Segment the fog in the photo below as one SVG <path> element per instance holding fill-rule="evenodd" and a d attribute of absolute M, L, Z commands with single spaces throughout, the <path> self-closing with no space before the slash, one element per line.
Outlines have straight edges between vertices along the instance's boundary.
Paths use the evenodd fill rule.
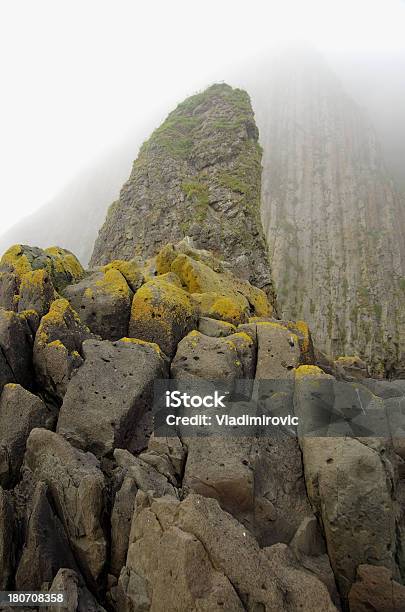
<path fill-rule="evenodd" d="M 0 103 L 0 159 L 2 170 L 0 185 L 1 219 L 0 234 L 4 234 L 14 224 L 45 205 L 40 217 L 32 217 L 0 242 L 2 249 L 12 240 L 29 241 L 34 223 L 53 226 L 52 238 L 59 226 L 61 238 L 69 231 L 68 219 L 70 206 L 89 225 L 90 241 L 100 225 L 106 207 L 118 192 L 141 143 L 180 100 L 216 81 L 226 81 L 238 85 L 261 80 L 282 48 L 300 43 L 318 50 L 337 74 L 348 92 L 368 112 L 381 140 L 389 167 L 398 183 L 404 182 L 405 130 L 405 4 L 398 0 L 290 1 L 254 0 L 247 3 L 240 0 L 208 0 L 199 4 L 179 0 L 139 2 L 123 0 L 58 0 L 18 0 L 0 4 L 0 49 L 2 84 Z M 68 244 L 86 259 L 88 247 Z"/>

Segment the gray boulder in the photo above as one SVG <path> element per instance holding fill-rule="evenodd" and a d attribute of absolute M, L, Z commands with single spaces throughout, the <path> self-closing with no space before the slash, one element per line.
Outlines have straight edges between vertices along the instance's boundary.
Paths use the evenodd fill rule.
<path fill-rule="evenodd" d="M 128 335 L 128 329 L 133 293 L 129 287 L 125 278 L 118 269 L 110 268 L 94 272 L 75 285 L 71 285 L 65 288 L 64 294 L 79 315 L 82 322 L 95 334 L 106 340 L 117 340 Z"/>
<path fill-rule="evenodd" d="M 85 450 L 89 450 L 99 457 L 111 454 L 115 447 L 133 450 L 139 446 L 145 449 L 151 425 L 151 408 L 154 380 L 166 377 L 166 363 L 157 345 L 128 340 L 116 342 L 90 340 L 83 343 L 83 354 L 86 360 L 69 384 L 59 416 L 57 431 L 74 445 Z"/>
<path fill-rule="evenodd" d="M 4 388 L 0 398 L 0 486 L 9 487 L 17 480 L 24 457 L 26 442 L 32 429 L 39 427 L 50 427 L 55 419 L 53 414 L 42 401 L 42 400 L 17 384 L 7 384 Z"/>
<path fill-rule="evenodd" d="M 17 590 L 28 591 L 40 591 L 44 582 L 52 582 L 61 567 L 78 569 L 60 520 L 54 514 L 47 496 L 47 485 L 40 481 L 36 486 L 29 510 L 29 517 L 26 537 L 15 579 Z"/>
<path fill-rule="evenodd" d="M 16 382 L 27 388 L 31 388 L 33 383 L 32 347 L 33 339 L 30 328 L 24 317 L 19 315 L 12 311 L 7 311 L 0 308 L 0 351 L 8 367 L 12 374 L 12 378 L 7 382 Z"/>
<path fill-rule="evenodd" d="M 107 550 L 106 539 L 102 528 L 105 499 L 105 481 L 97 460 L 93 455 L 75 449 L 62 437 L 55 433 L 42 429 L 34 429 L 28 438 L 25 464 L 31 471 L 35 480 L 44 482 L 48 485 L 50 495 L 58 517 L 62 523 L 75 556 L 86 576 L 92 583 L 99 579 L 105 565 Z"/>
<path fill-rule="evenodd" d="M 45 608 L 46 612 L 105 612 L 105 609 L 99 604 L 91 593 L 87 588 L 80 574 L 72 569 L 62 568 L 58 572 L 53 581 L 50 589 L 50 593 L 59 593 L 63 592 L 65 595 L 65 603 L 60 605 L 52 605 Z"/>
<path fill-rule="evenodd" d="M 0 590 L 6 590 L 11 587 L 11 580 L 14 574 L 14 528 L 13 521 L 14 523 L 13 510 L 10 495 L 0 487 Z"/>

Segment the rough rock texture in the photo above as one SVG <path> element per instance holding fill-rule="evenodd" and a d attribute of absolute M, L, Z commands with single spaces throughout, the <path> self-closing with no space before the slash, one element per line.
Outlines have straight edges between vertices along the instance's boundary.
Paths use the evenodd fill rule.
<path fill-rule="evenodd" d="M 125 278 L 118 269 L 109 266 L 106 270 L 95 272 L 76 284 L 65 288 L 64 295 L 78 314 L 82 322 L 94 333 L 107 340 L 117 340 L 127 335 L 133 293 L 127 283 Z"/>
<path fill-rule="evenodd" d="M 32 349 L 33 339 L 31 331 L 26 319 L 22 315 L 18 315 L 12 311 L 0 309 L 0 360 L 5 362 L 12 375 L 10 382 L 16 382 L 28 388 L 32 387 L 34 377 L 32 359 Z"/>
<path fill-rule="evenodd" d="M 262 219 L 271 254 L 272 270 L 276 288 L 280 312 L 287 318 L 303 317 L 310 326 L 318 347 L 333 356 L 357 354 L 367 362 L 375 374 L 401 377 L 404 373 L 405 327 L 404 291 L 405 287 L 405 233 L 404 205 L 387 172 L 376 136 L 364 112 L 347 96 L 339 82 L 319 58 L 305 53 L 283 57 L 267 71 L 268 77 L 251 87 L 263 148 Z"/>
<path fill-rule="evenodd" d="M 83 341 L 95 337 L 88 328 L 82 324 L 78 315 L 66 299 L 58 299 L 52 305 L 48 314 L 43 317 L 35 337 L 33 357 L 37 380 L 42 389 L 52 398 L 61 402 L 72 374 L 83 362 L 81 355 Z"/>
<path fill-rule="evenodd" d="M 42 400 L 20 386 L 15 384 L 6 384 L 0 397 L 0 486 L 8 487 L 16 482 L 24 457 L 26 442 L 32 429 L 39 427 L 46 427 L 51 425 L 55 419 L 53 414 L 42 401 Z"/>
<path fill-rule="evenodd" d="M 135 255 L 152 256 L 166 242 L 179 240 L 185 236 L 191 236 L 197 247 L 211 250 L 228 260 L 237 274 L 273 295 L 268 253 L 260 221 L 260 196 L 261 152 L 258 142 L 258 134 L 248 95 L 243 91 L 218 83 L 203 92 L 187 99 L 178 106 L 142 147 L 129 179 L 122 189 L 119 200 L 110 207 L 106 220 L 97 240 L 91 261 L 92 265 L 104 264 L 113 258 L 129 259 Z"/>
<path fill-rule="evenodd" d="M 57 431 L 75 446 L 90 451 L 99 457 L 109 454 L 117 447 L 134 449 L 145 446 L 145 436 L 149 435 L 148 422 L 143 426 L 147 428 L 142 433 L 142 425 L 152 402 L 153 380 L 165 378 L 165 361 L 158 347 L 147 343 L 139 343 L 128 339 L 114 343 L 90 340 L 83 343 L 84 364 L 70 382 L 61 409 L 57 427 Z M 139 436 L 134 436 L 137 429 Z"/>
<path fill-rule="evenodd" d="M 102 526 L 105 498 L 105 481 L 98 462 L 94 456 L 75 449 L 62 437 L 52 432 L 42 429 L 33 429 L 27 443 L 27 451 L 25 457 L 25 464 L 31 471 L 35 480 L 44 482 L 48 485 L 58 516 L 64 527 L 73 551 L 88 579 L 95 582 L 99 579 L 105 563 L 107 550 L 105 537 Z"/>
<path fill-rule="evenodd" d="M 104 302 L 104 288 L 93 302 L 100 333 L 110 334 L 115 323 L 125 332 L 130 311 L 129 336 L 113 342 L 95 337 L 66 298 L 45 293 L 45 280 L 51 274 L 46 267 L 25 271 L 19 289 L 27 282 L 30 311 L 0 310 L 0 487 L 0 588 L 67 591 L 68 610 L 83 612 L 235 611 L 268 612 L 360 611 L 392 609 L 402 605 L 405 576 L 405 382 L 369 380 L 366 365 L 360 358 L 328 359 L 314 347 L 308 326 L 302 321 L 276 320 L 265 292 L 232 275 L 226 262 L 186 241 L 165 246 L 143 266 L 136 261 L 116 260 L 82 278 L 75 278 L 62 290 L 73 301 L 101 278 L 118 279 L 127 298 Z M 153 431 L 152 400 L 154 381 L 170 375 L 177 385 L 197 387 L 212 378 L 231 385 L 231 415 L 242 415 L 253 400 L 261 413 L 299 416 L 298 437 L 291 428 L 223 432 L 218 427 L 210 437 L 193 437 L 180 428 L 161 438 Z M 329 415 L 321 437 L 305 436 L 323 409 L 323 400 L 381 434 L 376 438 L 352 435 L 345 420 L 337 424 Z M 324 397 L 323 380 L 330 385 Z M 30 283 L 34 275 L 42 282 Z"/>
<path fill-rule="evenodd" d="M 297 571 L 294 576 L 285 565 L 277 564 L 272 565 L 256 542 L 233 517 L 222 511 L 216 501 L 196 495 L 191 495 L 181 503 L 170 497 L 163 497 L 149 503 L 144 498 L 143 505 L 135 512 L 126 566 L 121 573 L 118 591 L 119 608 L 125 612 L 142 605 L 147 609 L 159 611 L 190 610 L 248 610 L 307 611 L 321 610 L 328 612 L 336 610 L 330 599 L 327 589 L 317 578 L 307 576 Z M 302 598 L 302 584 L 305 578 L 310 584 Z"/>
<path fill-rule="evenodd" d="M 42 481 L 36 486 L 30 510 L 26 539 L 16 574 L 15 582 L 17 590 L 41 590 L 42 585 L 53 580 L 60 567 L 78 569 L 60 520 L 54 514 L 47 496 L 47 487 Z"/>

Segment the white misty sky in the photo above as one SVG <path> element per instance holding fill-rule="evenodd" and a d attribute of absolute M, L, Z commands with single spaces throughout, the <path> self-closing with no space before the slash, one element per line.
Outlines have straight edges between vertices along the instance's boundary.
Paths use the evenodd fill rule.
<path fill-rule="evenodd" d="M 405 4 L 399 0 L 206 0 L 202 2 L 177 0 L 2 0 L 0 7 L 0 68 L 2 92 L 0 98 L 0 200 L 1 204 L 0 233 L 56 195 L 79 171 L 124 139 L 130 130 L 139 130 L 155 116 L 159 121 L 180 100 L 214 81 L 223 79 L 224 71 L 251 57 L 259 57 L 281 43 L 295 41 L 309 41 L 326 54 L 392 55 L 405 51 Z"/>

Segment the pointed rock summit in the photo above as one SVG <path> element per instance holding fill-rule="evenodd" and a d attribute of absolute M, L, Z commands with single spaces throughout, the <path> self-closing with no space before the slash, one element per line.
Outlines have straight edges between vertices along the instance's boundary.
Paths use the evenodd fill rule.
<path fill-rule="evenodd" d="M 95 245 L 91 265 L 102 265 L 113 259 L 130 259 L 137 255 L 154 256 L 167 241 L 176 242 L 189 235 L 197 248 L 210 250 L 217 256 L 230 262 L 232 272 L 265 290 L 269 297 L 274 301 L 267 245 L 263 233 L 260 216 L 261 168 L 262 151 L 258 143 L 258 133 L 249 97 L 246 92 L 223 84 L 215 84 L 203 92 L 188 98 L 175 109 L 142 147 L 128 180 L 122 188 L 119 200 L 112 204 Z"/>

